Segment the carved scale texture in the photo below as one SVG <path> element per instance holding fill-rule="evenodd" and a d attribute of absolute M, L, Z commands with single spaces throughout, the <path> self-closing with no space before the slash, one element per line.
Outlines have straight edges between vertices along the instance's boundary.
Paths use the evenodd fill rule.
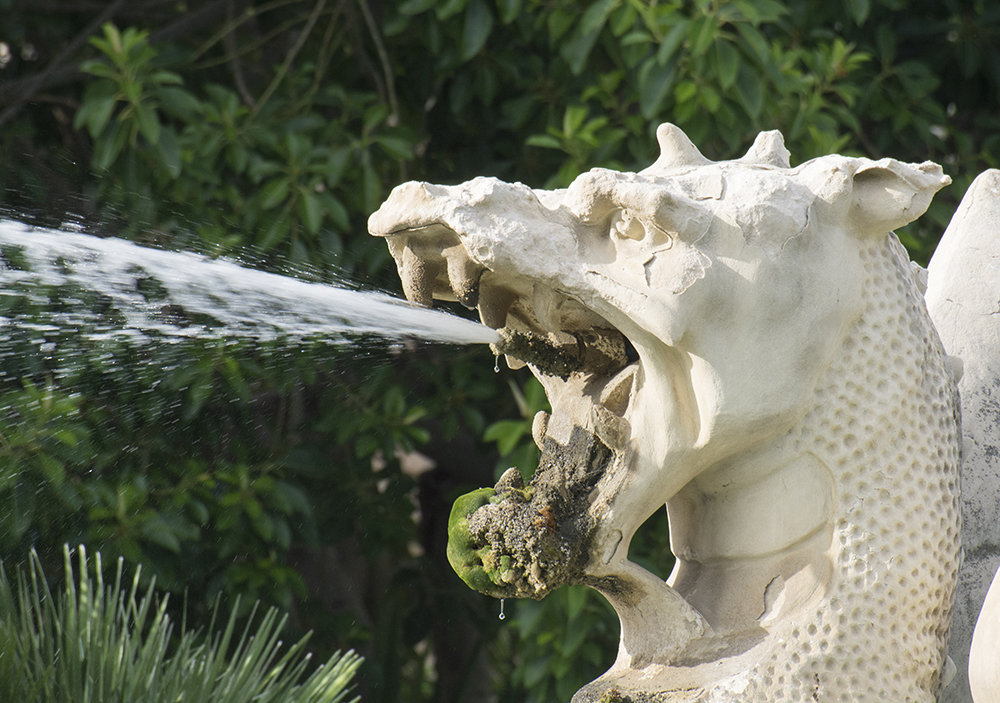
<path fill-rule="evenodd" d="M 843 352 L 820 383 L 815 405 L 792 435 L 793 446 L 819 457 L 833 473 L 837 490 L 831 549 L 834 571 L 829 592 L 821 607 L 773 634 L 777 637 L 771 658 L 760 663 L 739 699 L 743 701 L 809 701 L 855 703 L 862 701 L 935 701 L 939 691 L 960 556 L 958 398 L 944 353 L 910 273 L 907 256 L 895 236 L 875 241 L 859 253 L 866 273 L 864 313 L 843 342 Z M 707 698 L 732 700 L 716 688 Z"/>

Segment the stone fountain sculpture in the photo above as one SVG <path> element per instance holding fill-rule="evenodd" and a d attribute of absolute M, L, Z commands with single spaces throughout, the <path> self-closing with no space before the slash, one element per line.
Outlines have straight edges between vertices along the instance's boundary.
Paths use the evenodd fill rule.
<path fill-rule="evenodd" d="M 912 264 L 891 230 L 918 218 L 948 179 L 937 165 L 827 155 L 792 169 L 779 133 L 762 133 L 744 158 L 721 163 L 706 159 L 677 127 L 665 123 L 657 131 L 661 157 L 639 174 L 593 169 L 562 190 L 543 191 L 482 177 L 454 187 L 412 182 L 399 186 L 369 222 L 370 232 L 387 238 L 409 299 L 427 306 L 436 297 L 478 307 L 483 323 L 501 330 L 510 365 L 529 364 L 548 394 L 553 411 L 536 416 L 532 433 L 543 454 L 530 485 L 513 469 L 497 485 L 459 498 L 450 523 L 449 559 L 467 584 L 491 596 L 540 598 L 563 583 L 586 584 L 607 597 L 621 620 L 620 650 L 612 668 L 577 694 L 573 701 L 935 701 L 954 671 L 945 653 L 961 558 L 960 427 L 956 381 L 961 365 L 945 353 L 923 301 L 926 272 Z M 666 581 L 627 559 L 635 529 L 665 504 L 676 566 Z"/>

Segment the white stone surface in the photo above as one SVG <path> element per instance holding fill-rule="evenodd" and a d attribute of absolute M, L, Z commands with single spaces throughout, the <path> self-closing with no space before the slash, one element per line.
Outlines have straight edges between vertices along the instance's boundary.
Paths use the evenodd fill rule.
<path fill-rule="evenodd" d="M 946 179 L 937 165 L 828 156 L 791 168 L 779 134 L 763 133 L 744 159 L 715 163 L 705 158 L 676 126 L 662 124 L 657 133 L 662 156 L 640 174 L 593 169 L 562 191 L 544 192 L 483 177 L 454 187 L 411 183 L 398 187 L 369 223 L 370 232 L 387 238 L 409 298 L 427 305 L 435 297 L 477 304 L 484 323 L 527 332 L 584 358 L 596 358 L 585 334 L 596 330 L 609 347 L 620 332 L 636 351 L 637 361 L 586 363 L 562 379 L 541 359 L 527 359 L 547 390 L 554 412 L 535 423 L 544 458 L 532 487 L 539 493 L 559 483 L 546 519 L 516 525 L 516 511 L 483 506 L 470 516 L 504 514 L 483 558 L 483 574 L 503 555 L 514 565 L 493 581 L 499 590 L 518 584 L 518 595 L 541 595 L 562 582 L 588 583 L 606 596 L 619 614 L 623 628 L 618 658 L 607 674 L 577 694 L 575 701 L 595 701 L 611 687 L 661 701 L 936 701 L 940 687 L 959 560 L 958 429 L 955 381 L 905 252 L 890 231 L 920 216 Z M 639 525 L 666 504 L 677 565 L 666 583 L 627 559 L 629 542 Z M 533 544 L 560 533 L 564 519 L 587 551 L 560 569 Z"/>
<path fill-rule="evenodd" d="M 945 690 L 942 700 L 948 703 L 965 703 L 971 700 L 970 677 L 977 703 L 1000 701 L 1000 586 L 989 587 L 1000 564 L 1000 313 L 1000 171 L 992 170 L 979 175 L 967 192 L 928 268 L 929 279 L 926 297 L 928 308 L 948 353 L 960 357 L 964 371 L 959 384 L 962 401 L 963 456 L 962 465 L 963 562 L 951 636 L 950 655 L 957 665 L 957 679 Z M 978 617 L 980 624 L 972 659 L 969 649 Z M 992 605 L 979 614 L 985 600 Z"/>

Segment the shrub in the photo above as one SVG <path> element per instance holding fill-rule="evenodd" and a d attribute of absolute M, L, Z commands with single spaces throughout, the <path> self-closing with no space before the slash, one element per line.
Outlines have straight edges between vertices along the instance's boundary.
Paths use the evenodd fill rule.
<path fill-rule="evenodd" d="M 104 583 L 100 552 L 91 566 L 83 546 L 76 551 L 76 570 L 71 550 L 64 549 L 65 588 L 57 595 L 51 591 L 36 555 L 32 554 L 29 567 L 11 578 L 0 564 L 0 700 L 51 703 L 126 703 L 140 700 L 146 703 L 243 703 L 252 700 L 256 703 L 337 703 L 343 700 L 361 659 L 352 652 L 337 654 L 305 677 L 310 656 L 305 650 L 308 636 L 286 648 L 279 638 L 285 622 L 273 608 L 238 634 L 235 608 L 221 633 L 214 629 L 218 604 L 207 633 L 183 629 L 173 638 L 174 625 L 166 611 L 166 598 L 158 601 L 152 585 L 140 594 L 138 568 L 129 585 L 125 579 L 123 560 L 119 559 L 113 584 Z"/>

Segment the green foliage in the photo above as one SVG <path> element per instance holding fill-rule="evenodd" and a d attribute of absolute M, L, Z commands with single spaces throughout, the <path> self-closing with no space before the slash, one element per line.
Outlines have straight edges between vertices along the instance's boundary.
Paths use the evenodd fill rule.
<path fill-rule="evenodd" d="M 538 464 L 539 452 L 532 438 L 532 425 L 535 415 L 541 411 L 551 411 L 544 389 L 537 379 L 529 377 L 522 388 L 510 381 L 508 385 L 520 416 L 516 419 L 498 420 L 487 427 L 483 436 L 486 441 L 496 442 L 500 457 L 495 470 L 495 477 L 499 478 L 509 467 L 517 467 L 526 481 L 530 478 Z"/>
<path fill-rule="evenodd" d="M 179 171 L 177 138 L 169 129 L 164 133 L 158 114 L 164 101 L 172 96 L 162 88 L 182 83 L 177 73 L 154 69 L 155 52 L 147 42 L 148 32 L 130 28 L 121 33 L 113 24 L 104 24 L 104 38 L 92 38 L 91 43 L 109 58 L 109 62 L 93 59 L 81 63 L 81 70 L 98 78 L 87 86 L 82 104 L 74 119 L 74 128 L 85 126 L 96 142 L 93 164 L 98 171 L 106 170 L 114 163 L 127 144 L 136 150 L 139 134 L 151 146 L 160 146 L 160 154 L 165 160 L 165 166 L 177 175 Z"/>
<path fill-rule="evenodd" d="M 618 622 L 609 604 L 595 591 L 583 586 L 563 586 L 541 601 L 519 600 L 516 605 L 510 627 L 516 635 L 517 664 L 512 671 L 513 682 L 529 692 L 527 700 L 533 703 L 569 700 L 576 691 L 610 666 L 618 645 Z"/>
<path fill-rule="evenodd" d="M 138 570 L 130 585 L 125 580 L 123 561 L 119 559 L 112 583 L 104 582 L 100 552 L 92 567 L 82 546 L 77 552 L 76 570 L 68 547 L 64 553 L 65 586 L 62 592 L 52 593 L 38 557 L 33 554 L 27 571 L 18 570 L 14 582 L 0 564 L 0 696 L 5 700 L 38 701 L 44 703 L 109 702 L 127 700 L 204 703 L 240 703 L 247 701 L 294 703 L 340 703 L 361 661 L 353 652 L 337 654 L 305 676 L 310 656 L 305 650 L 308 636 L 285 648 L 280 638 L 285 621 L 274 608 L 240 633 L 237 628 L 237 613 L 234 609 L 221 632 L 214 629 L 218 608 L 213 612 L 212 625 L 205 634 L 183 628 L 176 634 L 164 601 L 157 604 L 152 584 L 141 594 Z"/>

